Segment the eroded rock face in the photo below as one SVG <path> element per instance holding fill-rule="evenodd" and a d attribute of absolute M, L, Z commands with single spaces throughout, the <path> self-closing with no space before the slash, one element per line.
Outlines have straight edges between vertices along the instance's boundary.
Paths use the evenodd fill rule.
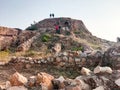
<path fill-rule="evenodd" d="M 14 47 L 15 49 L 18 45 L 22 44 L 22 43 L 35 35 L 35 33 L 30 31 L 16 30 L 18 29 L 4 27 L 0 27 L 0 50 L 5 50 L 11 48 L 9 47 Z"/>
<path fill-rule="evenodd" d="M 13 37 L 18 35 L 18 31 L 14 29 L 5 27 L 0 27 L 0 50 L 3 50 L 9 48 L 12 42 L 14 41 L 15 37 Z"/>

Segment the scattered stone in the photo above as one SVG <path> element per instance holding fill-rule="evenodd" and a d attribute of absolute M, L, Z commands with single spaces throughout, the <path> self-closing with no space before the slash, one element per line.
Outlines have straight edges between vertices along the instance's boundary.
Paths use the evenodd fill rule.
<path fill-rule="evenodd" d="M 91 75 L 91 73 L 92 71 L 84 67 L 82 67 L 81 72 L 82 75 Z"/>
<path fill-rule="evenodd" d="M 65 56 L 68 56 L 68 53 L 67 52 L 63 52 L 64 57 Z"/>
<path fill-rule="evenodd" d="M 31 67 L 31 65 L 30 64 L 26 64 L 25 67 L 26 69 L 30 69 Z"/>

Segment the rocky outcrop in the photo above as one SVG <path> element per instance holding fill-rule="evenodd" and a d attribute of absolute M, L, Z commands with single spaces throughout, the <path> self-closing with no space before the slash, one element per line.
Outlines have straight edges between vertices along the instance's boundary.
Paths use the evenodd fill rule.
<path fill-rule="evenodd" d="M 5 27 L 0 27 L 0 50 L 3 50 L 9 48 L 11 44 L 15 39 L 16 41 L 15 37 L 18 35 L 18 31 L 14 29 Z"/>
<path fill-rule="evenodd" d="M 117 44 L 113 44 L 115 45 L 113 46 L 107 50 L 104 54 L 102 62 L 103 67 L 104 66 L 108 66 L 112 67 L 116 69 L 120 69 L 120 43 L 115 43 Z"/>
<path fill-rule="evenodd" d="M 1 27 L 0 28 L 0 50 L 4 50 L 9 49 L 13 47 L 13 49 L 17 49 L 15 48 L 17 47 L 24 42 L 35 35 L 35 32 L 30 31 L 18 30 L 13 28 Z"/>

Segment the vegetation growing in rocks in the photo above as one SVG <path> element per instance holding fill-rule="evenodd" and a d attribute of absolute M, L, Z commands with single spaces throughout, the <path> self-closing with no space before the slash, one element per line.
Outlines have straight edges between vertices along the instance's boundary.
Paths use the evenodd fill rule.
<path fill-rule="evenodd" d="M 83 51 L 83 47 L 82 46 L 80 47 L 74 47 L 70 49 L 73 51 Z"/>
<path fill-rule="evenodd" d="M 41 36 L 41 40 L 44 42 L 47 42 L 52 38 L 50 34 L 44 34 Z"/>

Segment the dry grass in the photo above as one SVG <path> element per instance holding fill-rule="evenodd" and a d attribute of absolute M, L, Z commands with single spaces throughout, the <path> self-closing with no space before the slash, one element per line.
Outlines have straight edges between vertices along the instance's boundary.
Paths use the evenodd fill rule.
<path fill-rule="evenodd" d="M 35 59 L 48 57 L 51 56 L 51 53 L 41 52 L 34 51 L 30 50 L 31 51 L 21 52 L 16 52 L 12 54 L 13 56 L 20 57 L 22 56 L 27 57 L 31 57 Z"/>
<path fill-rule="evenodd" d="M 73 37 L 70 38 L 79 43 L 82 43 L 91 47 L 94 49 L 101 47 L 99 46 L 101 45 L 96 45 L 88 42 L 87 40 L 79 38 Z"/>
<path fill-rule="evenodd" d="M 0 51 L 0 61 L 3 62 L 8 62 L 10 60 L 11 56 L 10 52 L 6 51 Z"/>

